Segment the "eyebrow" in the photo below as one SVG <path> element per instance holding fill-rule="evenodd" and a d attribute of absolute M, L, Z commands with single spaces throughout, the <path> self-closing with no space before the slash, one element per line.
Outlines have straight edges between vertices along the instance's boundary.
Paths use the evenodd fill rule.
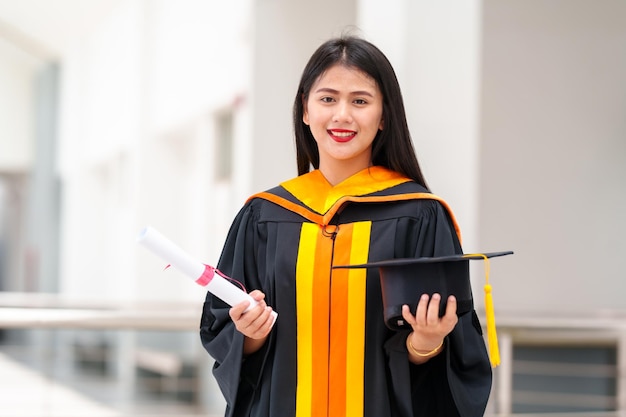
<path fill-rule="evenodd" d="M 315 93 L 325 92 L 328 93 L 338 94 L 339 92 L 340 91 L 330 88 L 323 87 L 316 90 Z M 353 95 L 364 95 L 368 96 L 373 97 L 373 94 L 367 91 L 363 90 L 361 91 L 353 91 L 348 94 Z"/>

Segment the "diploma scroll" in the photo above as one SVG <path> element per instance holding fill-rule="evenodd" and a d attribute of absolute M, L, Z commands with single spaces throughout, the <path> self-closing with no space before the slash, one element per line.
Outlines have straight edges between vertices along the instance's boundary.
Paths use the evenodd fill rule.
<path fill-rule="evenodd" d="M 253 307 L 258 303 L 250 295 L 243 290 L 232 283 L 229 278 L 213 267 L 202 263 L 193 258 L 187 253 L 152 227 L 148 226 L 141 231 L 138 236 L 137 241 L 142 245 L 165 261 L 170 265 L 192 279 L 198 284 L 207 288 L 207 290 L 228 304 L 232 306 L 241 302 L 241 301 L 248 300 L 250 304 L 246 311 Z M 272 314 L 275 320 L 278 314 L 273 310 Z"/>

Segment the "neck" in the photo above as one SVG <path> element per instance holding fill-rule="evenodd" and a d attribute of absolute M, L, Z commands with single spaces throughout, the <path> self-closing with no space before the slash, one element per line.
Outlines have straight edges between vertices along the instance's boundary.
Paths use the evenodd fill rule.
<path fill-rule="evenodd" d="M 357 164 L 352 164 L 344 162 L 340 162 L 333 164 L 320 164 L 320 171 L 328 182 L 334 187 L 362 170 L 372 165 L 368 164 L 365 165 L 361 163 Z"/>

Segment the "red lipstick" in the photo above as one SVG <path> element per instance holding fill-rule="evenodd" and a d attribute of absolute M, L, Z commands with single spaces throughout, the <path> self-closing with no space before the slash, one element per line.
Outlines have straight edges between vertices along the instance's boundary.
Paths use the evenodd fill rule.
<path fill-rule="evenodd" d="M 338 142 L 347 142 L 351 140 L 356 136 L 356 132 L 352 130 L 342 129 L 330 129 L 327 131 L 333 140 L 334 140 Z"/>

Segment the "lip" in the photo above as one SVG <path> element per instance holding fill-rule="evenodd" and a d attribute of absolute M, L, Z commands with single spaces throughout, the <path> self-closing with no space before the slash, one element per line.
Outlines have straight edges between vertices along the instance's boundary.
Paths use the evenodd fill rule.
<path fill-rule="evenodd" d="M 354 138 L 357 134 L 355 131 L 346 129 L 330 129 L 326 131 L 332 139 L 336 141 L 341 143 L 348 142 Z"/>

